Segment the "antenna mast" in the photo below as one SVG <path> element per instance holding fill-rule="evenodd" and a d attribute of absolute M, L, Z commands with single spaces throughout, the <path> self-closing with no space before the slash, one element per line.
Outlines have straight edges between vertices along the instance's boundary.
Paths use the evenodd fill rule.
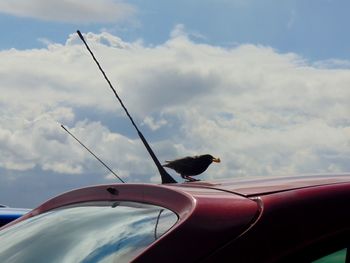
<path fill-rule="evenodd" d="M 61 124 L 61 128 L 62 128 L 71 136 L 82 146 L 91 154 L 104 166 L 114 175 L 123 183 L 126 183 L 108 166 L 98 157 L 86 146 L 76 137 L 66 128 L 62 125 Z"/>
<path fill-rule="evenodd" d="M 141 132 L 138 128 L 128 111 L 121 99 L 118 95 L 115 89 L 106 75 L 104 71 L 95 57 L 84 38 L 80 31 L 78 29 L 77 33 L 91 55 L 105 79 L 109 85 L 115 96 L 121 105 L 132 124 L 136 130 L 140 138 L 147 150 L 158 169 L 159 172 L 161 176 L 162 184 L 172 183 L 176 183 L 176 181 L 168 174 L 164 168 L 160 163 L 150 146 L 145 138 Z"/>

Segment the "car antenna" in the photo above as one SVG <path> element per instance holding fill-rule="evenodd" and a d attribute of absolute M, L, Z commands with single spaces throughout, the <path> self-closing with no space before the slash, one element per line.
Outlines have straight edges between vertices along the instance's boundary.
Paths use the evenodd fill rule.
<path fill-rule="evenodd" d="M 123 183 L 125 183 L 125 181 L 120 178 L 112 169 L 97 156 L 86 146 L 76 137 L 63 125 L 61 125 L 61 129 L 62 128 L 71 136 L 82 146 L 91 154 L 105 167 L 114 175 Z"/>
<path fill-rule="evenodd" d="M 171 177 L 173 176 L 169 175 L 160 163 L 150 146 L 145 138 L 141 132 L 138 128 L 128 111 L 121 99 L 118 95 L 115 89 L 108 78 L 91 50 L 88 45 L 83 36 L 79 30 L 77 30 L 77 33 L 91 55 L 105 79 L 109 85 L 115 96 L 121 105 L 132 124 L 136 130 L 140 138 L 147 150 L 159 171 L 161 177 L 162 183 L 162 184 L 173 183 L 178 183 Z"/>

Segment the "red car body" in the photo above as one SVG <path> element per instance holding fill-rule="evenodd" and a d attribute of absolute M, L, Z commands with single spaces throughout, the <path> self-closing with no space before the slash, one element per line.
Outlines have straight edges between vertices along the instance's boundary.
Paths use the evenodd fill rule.
<path fill-rule="evenodd" d="M 162 185 L 142 184 L 118 184 L 94 186 L 71 191 L 54 198 L 48 201 L 19 219 L 10 223 L 1 229 L 5 229 L 25 220 L 56 208 L 83 202 L 100 201 L 134 201 L 155 205 L 166 208 L 176 213 L 178 217 L 177 223 L 166 233 L 147 247 L 134 258 L 133 262 L 308 262 L 336 249 L 346 247 L 350 238 L 350 175 L 329 175 L 325 176 L 317 176 L 259 179 L 236 180 L 216 182 L 198 182 Z"/>

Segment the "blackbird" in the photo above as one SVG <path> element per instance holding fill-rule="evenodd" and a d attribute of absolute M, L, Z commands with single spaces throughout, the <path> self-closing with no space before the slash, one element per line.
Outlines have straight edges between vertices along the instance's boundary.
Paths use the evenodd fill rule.
<path fill-rule="evenodd" d="M 178 159 L 171 161 L 166 161 L 166 164 L 163 164 L 164 167 L 166 167 L 170 168 L 174 170 L 181 175 L 181 177 L 191 182 L 194 181 L 200 181 L 197 179 L 195 179 L 189 176 L 193 176 L 198 175 L 204 172 L 209 166 L 212 162 L 216 162 L 218 163 L 220 162 L 220 158 L 215 158 L 211 155 L 207 154 L 204 155 L 197 156 L 191 157 L 186 157 L 179 159 Z"/>

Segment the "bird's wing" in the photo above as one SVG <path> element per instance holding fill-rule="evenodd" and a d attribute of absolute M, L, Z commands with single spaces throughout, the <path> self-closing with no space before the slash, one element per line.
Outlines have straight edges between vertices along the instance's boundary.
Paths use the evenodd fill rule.
<path fill-rule="evenodd" d="M 173 168 L 177 167 L 176 168 L 181 166 L 182 167 L 192 167 L 193 157 L 184 157 L 186 158 L 182 158 L 170 161 L 166 161 L 166 164 L 162 165 L 166 167 Z"/>

